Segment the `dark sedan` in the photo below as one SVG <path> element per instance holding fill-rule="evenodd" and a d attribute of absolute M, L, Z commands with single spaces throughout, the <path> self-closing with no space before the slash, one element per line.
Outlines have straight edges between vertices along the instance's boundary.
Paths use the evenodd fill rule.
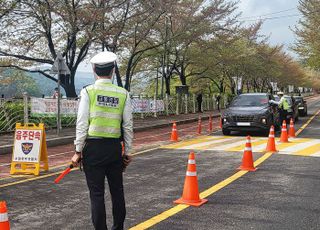
<path fill-rule="evenodd" d="M 263 131 L 266 135 L 269 131 L 271 124 L 278 128 L 280 127 L 279 114 L 277 108 L 268 102 L 274 99 L 272 95 L 267 93 L 249 93 L 247 94 L 242 94 L 235 97 L 228 107 L 223 113 L 221 118 L 222 120 L 222 131 L 224 135 L 229 135 L 233 131 Z"/>

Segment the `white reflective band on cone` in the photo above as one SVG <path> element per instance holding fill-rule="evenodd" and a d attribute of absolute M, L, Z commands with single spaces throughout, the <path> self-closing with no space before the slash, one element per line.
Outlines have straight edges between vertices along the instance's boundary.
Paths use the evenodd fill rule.
<path fill-rule="evenodd" d="M 197 174 L 198 173 L 194 172 L 187 171 L 186 174 L 186 176 L 197 176 Z"/>
<path fill-rule="evenodd" d="M 177 129 L 172 129 L 172 131 L 177 131 Z"/>
<path fill-rule="evenodd" d="M 195 164 L 195 160 L 188 160 L 188 164 Z"/>
<path fill-rule="evenodd" d="M 251 143 L 251 141 L 247 139 L 246 143 Z"/>
<path fill-rule="evenodd" d="M 282 129 L 282 131 L 287 131 L 287 129 Z"/>
<path fill-rule="evenodd" d="M 272 135 L 269 135 L 269 137 L 274 138 L 276 136 Z"/>
<path fill-rule="evenodd" d="M 7 213 L 1 213 L 0 216 L 0 222 L 3 222 L 8 221 L 8 217 Z"/>
<path fill-rule="evenodd" d="M 243 150 L 248 151 L 252 151 L 252 148 L 250 147 L 245 147 L 245 149 Z"/>

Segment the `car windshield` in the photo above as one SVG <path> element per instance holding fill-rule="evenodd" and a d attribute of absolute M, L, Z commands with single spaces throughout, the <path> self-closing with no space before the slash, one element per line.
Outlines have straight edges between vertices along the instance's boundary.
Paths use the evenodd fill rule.
<path fill-rule="evenodd" d="M 241 107 L 246 106 L 250 107 L 261 106 L 267 106 L 268 104 L 268 96 L 266 95 L 240 95 L 233 99 L 233 100 L 230 105 L 230 107 Z"/>
<path fill-rule="evenodd" d="M 303 99 L 300 97 L 296 97 L 294 98 L 296 102 L 301 103 L 302 103 Z"/>

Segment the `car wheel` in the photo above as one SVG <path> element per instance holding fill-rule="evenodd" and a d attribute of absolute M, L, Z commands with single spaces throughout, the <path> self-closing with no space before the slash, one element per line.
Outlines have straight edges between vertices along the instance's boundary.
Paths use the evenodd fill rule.
<path fill-rule="evenodd" d="M 222 129 L 223 136 L 224 135 L 230 135 L 231 131 L 226 129 Z"/>

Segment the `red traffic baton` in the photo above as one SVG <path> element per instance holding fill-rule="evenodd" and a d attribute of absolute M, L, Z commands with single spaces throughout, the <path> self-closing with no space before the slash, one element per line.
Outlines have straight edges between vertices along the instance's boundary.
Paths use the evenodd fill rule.
<path fill-rule="evenodd" d="M 56 184 L 60 182 L 60 180 L 64 178 L 71 170 L 74 166 L 71 164 L 70 164 L 68 168 L 63 171 L 54 181 L 55 184 L 56 182 Z"/>

